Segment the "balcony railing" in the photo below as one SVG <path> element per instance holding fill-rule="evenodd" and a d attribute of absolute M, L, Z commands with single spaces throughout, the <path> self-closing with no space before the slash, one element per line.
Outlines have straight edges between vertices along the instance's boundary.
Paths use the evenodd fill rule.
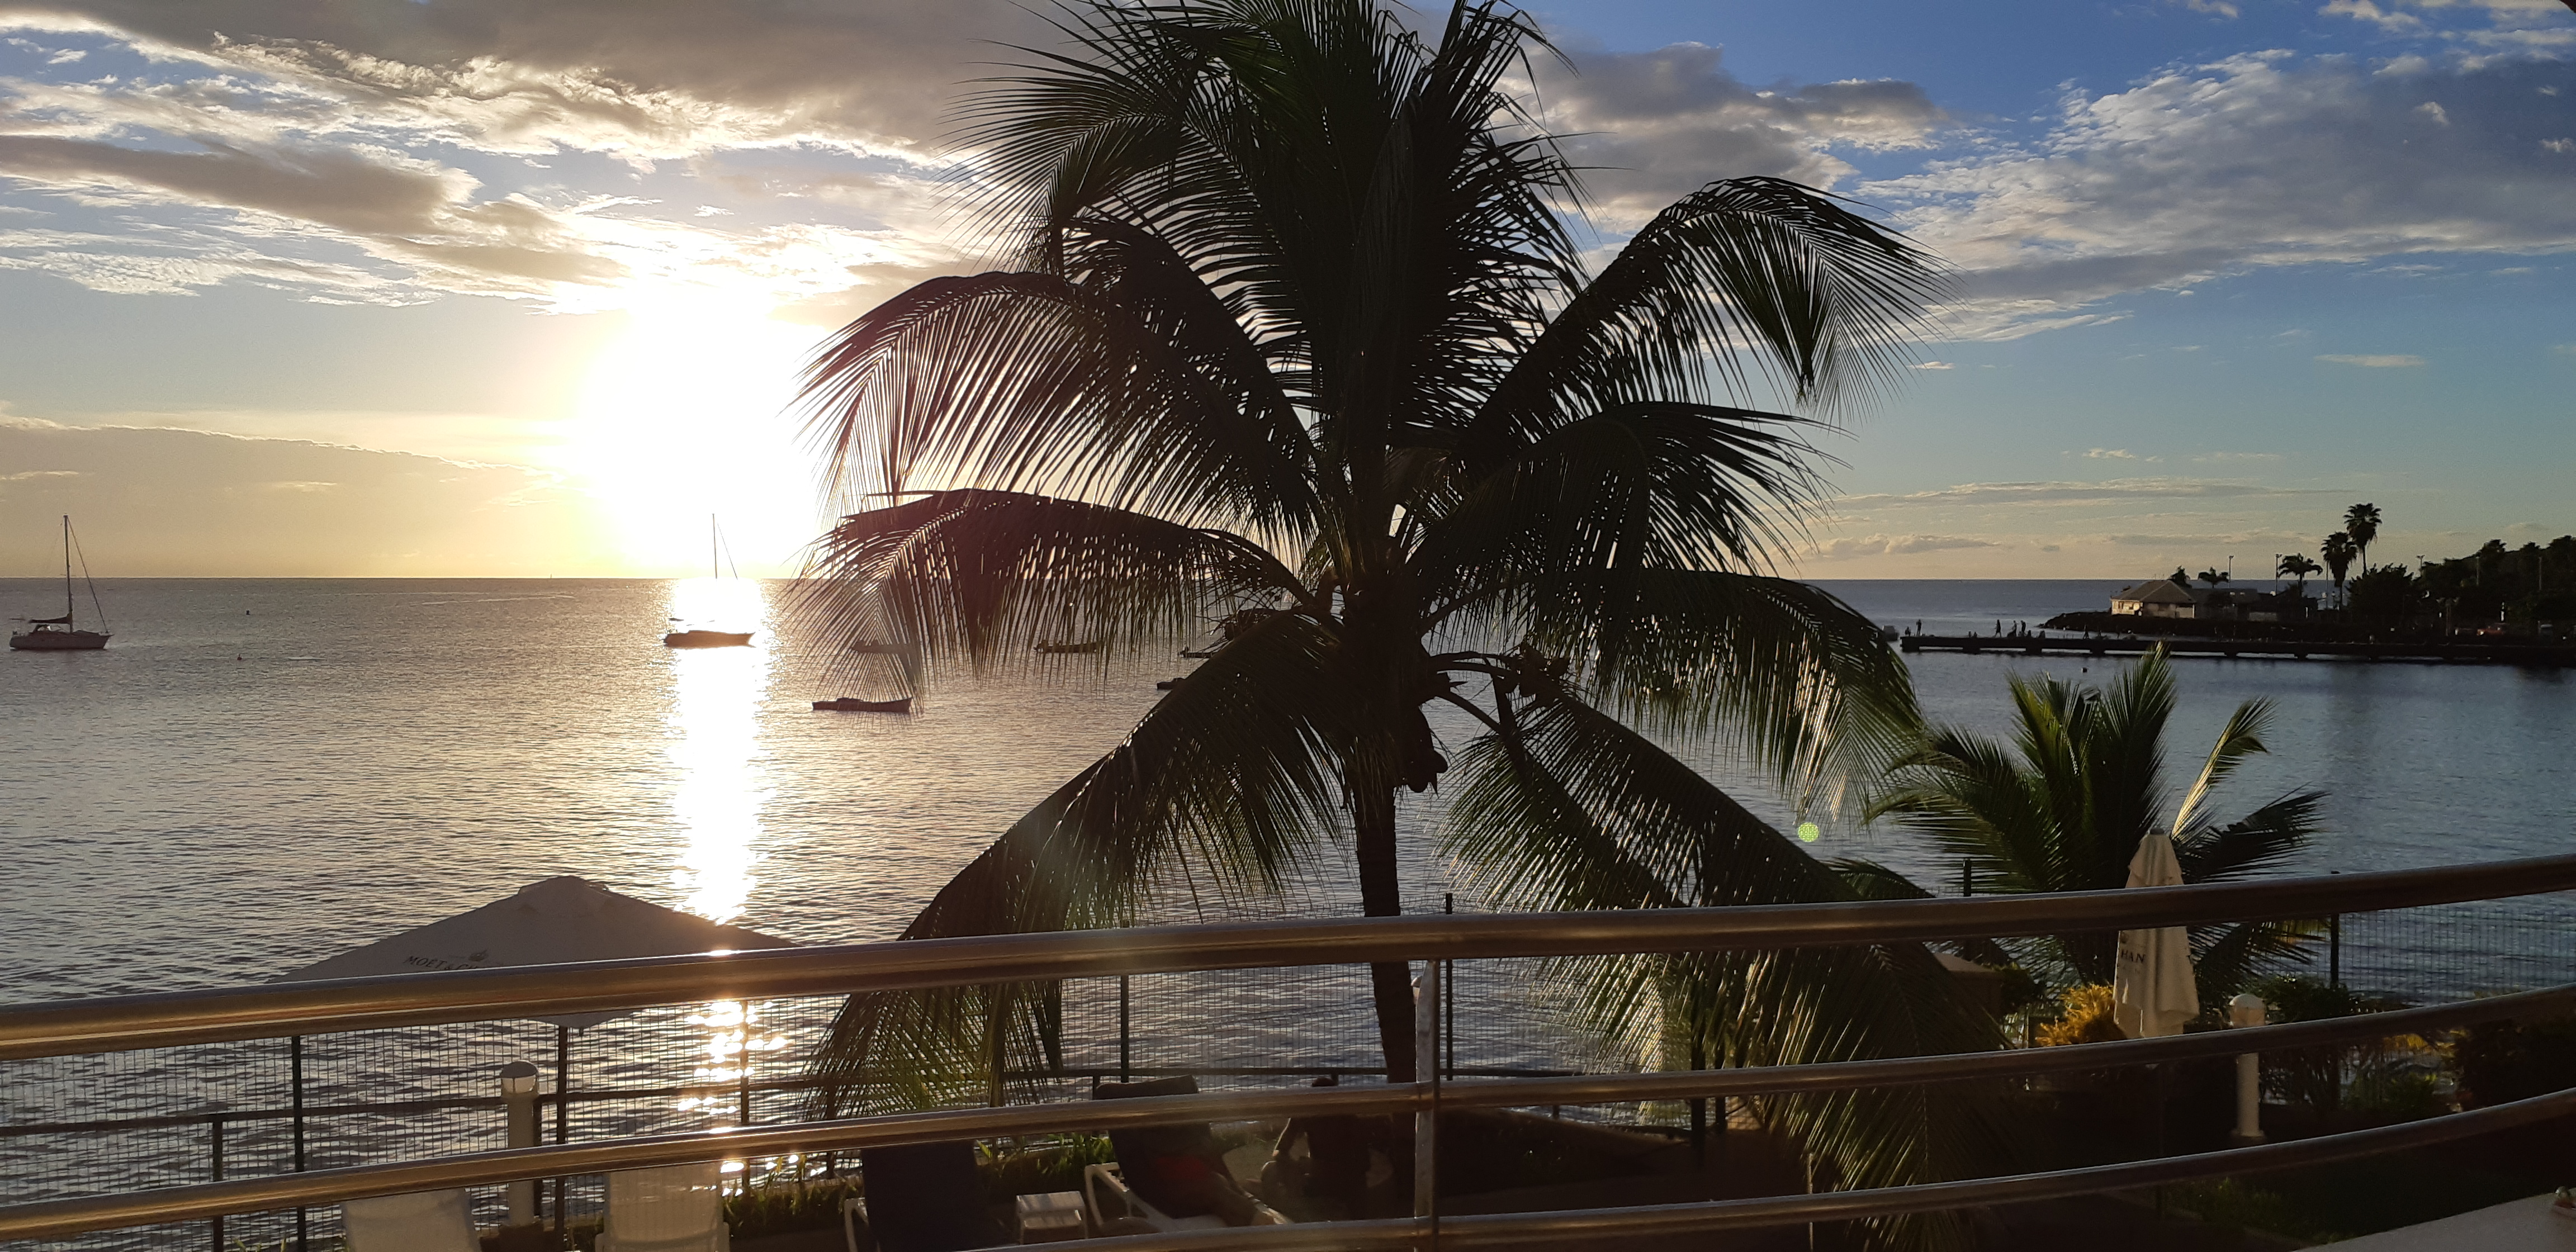
<path fill-rule="evenodd" d="M 2576 855 L 2421 870 L 2143 890 L 1846 904 L 1280 922 L 903 942 L 442 973 L 0 1007 L 0 1060 L 698 1002 L 1183 971 L 1495 958 L 1825 947 L 2301 918 L 2576 890 Z M 2069 1047 L 1766 1068 L 1408 1083 L 948 1110 L 492 1151 L 0 1207 L 0 1240 L 43 1238 L 325 1204 L 371 1196 L 723 1159 L 1221 1119 L 1267 1120 L 1314 1114 L 1435 1114 L 1438 1110 L 1799 1094 L 2085 1071 L 2343 1043 L 2576 1011 L 2576 983 L 2532 992 L 2342 1019 Z M 1320 1223 L 1101 1240 L 1103 1249 L 1382 1247 L 1622 1237 L 1830 1222 L 2004 1204 L 2320 1164 L 2441 1143 L 2576 1113 L 2576 1088 L 2492 1107 L 2353 1133 L 2090 1168 L 1913 1186 L 1636 1208 Z M 1436 1153 L 1436 1115 L 1420 1122 Z"/>

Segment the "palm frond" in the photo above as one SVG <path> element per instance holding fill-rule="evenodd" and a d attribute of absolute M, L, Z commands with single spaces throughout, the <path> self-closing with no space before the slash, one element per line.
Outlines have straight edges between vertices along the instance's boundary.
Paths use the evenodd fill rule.
<path fill-rule="evenodd" d="M 2273 707 L 2269 698 L 2244 701 L 2229 717 L 2196 779 L 2177 808 L 2171 831 L 2179 838 L 2195 828 L 2202 804 L 2214 789 L 2222 785 L 2248 757 L 2268 751 L 2261 738 Z"/>
<path fill-rule="evenodd" d="M 1230 641 L 1152 709 L 1121 746 L 1039 803 L 947 884 L 901 933 L 904 940 L 1128 925 L 1153 893 L 1177 889 L 1217 909 L 1274 894 L 1284 877 L 1306 862 L 1340 819 L 1339 763 L 1353 737 L 1352 711 L 1333 684 L 1316 680 L 1335 643 L 1310 620 L 1284 614 L 1267 617 Z M 835 1117 L 861 1106 L 918 1107 L 980 1093 L 992 1082 L 995 1039 L 1009 1069 L 1034 1070 L 1056 1047 L 1045 1015 L 1060 1001 L 1051 985 L 1014 985 L 859 994 L 846 1001 L 812 1067 L 825 1084 L 816 1109 Z"/>
<path fill-rule="evenodd" d="M 832 646 L 864 639 L 893 641 L 932 665 L 961 659 L 978 668 L 1031 657 L 1041 643 L 1097 643 L 1101 662 L 1124 650 L 1190 636 L 1240 607 L 1267 607 L 1301 591 L 1297 577 L 1262 547 L 1225 532 L 1193 528 L 1105 506 L 1017 493 L 965 490 L 934 493 L 846 518 L 817 544 L 801 587 L 795 618 L 800 632 Z"/>
<path fill-rule="evenodd" d="M 1584 659 L 1583 679 L 1588 695 L 1649 732 L 1740 749 L 1774 774 L 1802 805 L 1839 803 L 1845 782 L 1874 772 L 1905 749 L 1919 730 L 1919 713 L 1903 663 L 1881 638 L 1876 625 L 1825 591 L 1793 580 L 1715 571 L 1648 569 L 1538 578 L 1493 598 L 1477 616 L 1482 631 L 1518 633 L 1555 655 Z"/>
<path fill-rule="evenodd" d="M 1498 720 L 1503 729 L 1466 748 L 1446 843 L 1503 904 L 1538 909 L 1742 905 L 1850 898 L 1841 880 L 1714 785 L 1619 722 L 1562 692 L 1542 690 Z M 1803 1063 L 1983 1050 L 2001 1046 L 1994 1023 L 1966 1002 L 1945 970 L 1918 944 L 1858 948 L 1597 958 L 1563 963 L 1583 988 L 1581 1009 L 1594 1027 L 1644 1050 L 1689 1040 L 1711 1064 L 1731 1066 Z M 1983 1173 L 1999 1150 L 1984 1092 L 1945 1087 L 1765 1100 L 1763 1111 L 1854 1187 L 1900 1185 Z M 1887 1224 L 1914 1246 L 1958 1245 L 1966 1233 L 1951 1218 L 1930 1217 Z"/>
<path fill-rule="evenodd" d="M 1634 235 L 1599 276 L 1581 288 L 1516 363 L 1478 416 L 1469 444 L 1474 456 L 1499 458 L 1573 416 L 1655 394 L 1693 400 L 1750 399 L 1753 376 L 1766 376 L 1786 392 L 1830 409 L 1861 391 L 1894 384 L 1926 307 L 1938 299 L 1945 279 L 1935 262 L 1900 237 L 1844 208 L 1832 197 L 1778 178 L 1719 180 L 1667 208 Z"/>

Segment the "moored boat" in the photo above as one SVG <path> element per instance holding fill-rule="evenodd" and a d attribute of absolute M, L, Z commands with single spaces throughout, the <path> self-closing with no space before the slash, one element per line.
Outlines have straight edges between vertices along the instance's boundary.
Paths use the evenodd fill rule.
<path fill-rule="evenodd" d="M 1102 639 L 1088 642 L 1070 643 L 1042 643 L 1035 645 L 1035 651 L 1042 654 L 1060 655 L 1065 654 L 1092 654 L 1100 652 L 1106 643 Z"/>
<path fill-rule="evenodd" d="M 872 701 L 846 697 L 836 699 L 812 701 L 812 709 L 816 711 L 836 711 L 890 713 L 907 713 L 911 711 L 912 699 L 908 697 L 887 701 Z"/>
<path fill-rule="evenodd" d="M 77 627 L 72 574 L 73 541 L 69 518 L 66 514 L 62 520 L 63 531 L 65 612 L 59 617 L 28 620 L 29 630 L 12 634 L 9 645 L 12 650 L 33 651 L 103 650 L 111 636 L 107 631 L 81 630 Z M 103 620 L 103 610 L 98 610 L 94 581 L 91 586 L 94 609 Z"/>
<path fill-rule="evenodd" d="M 748 646 L 754 632 L 729 632 L 691 628 L 667 632 L 662 641 L 665 648 L 706 648 Z M 720 537 L 715 518 L 710 515 L 710 579 L 722 577 Z"/>

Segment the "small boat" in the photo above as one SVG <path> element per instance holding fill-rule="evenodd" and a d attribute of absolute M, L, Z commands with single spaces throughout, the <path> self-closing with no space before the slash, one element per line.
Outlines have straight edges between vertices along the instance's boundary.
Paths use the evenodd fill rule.
<path fill-rule="evenodd" d="M 908 697 L 887 701 L 872 701 L 846 697 L 836 699 L 812 701 L 812 709 L 816 711 L 868 712 L 881 713 L 907 713 L 911 711 L 912 699 Z"/>
<path fill-rule="evenodd" d="M 1182 680 L 1177 678 L 1173 679 L 1159 680 L 1156 684 L 1156 689 L 1162 691 L 1169 691 L 1175 689 Z"/>
<path fill-rule="evenodd" d="M 1072 643 L 1042 643 L 1035 645 L 1035 651 L 1042 654 L 1060 655 L 1073 654 L 1092 654 L 1100 652 L 1105 645 L 1106 640 L 1095 640 L 1090 642 Z"/>
<path fill-rule="evenodd" d="M 78 629 L 76 624 L 72 572 L 74 544 L 69 519 L 67 515 L 62 518 L 64 554 L 65 613 L 57 618 L 29 619 L 30 630 L 12 634 L 9 645 L 12 650 L 38 651 L 103 650 L 111 636 L 107 632 Z M 93 581 L 90 586 L 94 609 L 103 620 L 103 612 L 98 609 Z M 84 558 L 84 580 L 87 575 Z"/>
<path fill-rule="evenodd" d="M 1185 650 L 1181 651 L 1179 655 L 1186 659 L 1208 659 L 1217 655 L 1215 650 Z"/>
<path fill-rule="evenodd" d="M 726 632 L 692 628 L 668 632 L 661 641 L 668 648 L 706 648 L 748 646 L 754 632 Z M 721 578 L 720 540 L 715 517 L 710 515 L 710 548 L 711 578 Z"/>

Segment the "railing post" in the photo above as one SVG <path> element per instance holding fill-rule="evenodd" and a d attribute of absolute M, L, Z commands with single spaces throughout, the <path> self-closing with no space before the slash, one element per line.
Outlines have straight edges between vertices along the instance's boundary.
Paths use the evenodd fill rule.
<path fill-rule="evenodd" d="M 304 1066 L 304 1038 L 299 1035 L 290 1038 L 290 1055 L 292 1166 L 294 1172 L 301 1173 L 307 1170 Z M 307 1207 L 299 1206 L 295 1212 L 296 1244 L 297 1252 L 309 1252 L 309 1216 Z"/>
<path fill-rule="evenodd" d="M 225 1176 L 224 1148 L 225 1118 L 221 1113 L 209 1116 L 211 1181 L 222 1182 Z M 210 1220 L 212 1252 L 225 1252 L 225 1220 L 223 1214 L 218 1214 Z"/>
<path fill-rule="evenodd" d="M 1440 961 L 1427 960 L 1415 985 L 1416 1031 L 1416 1081 L 1430 1091 L 1430 1102 L 1416 1112 L 1414 1162 L 1414 1216 L 1429 1219 L 1430 1232 L 1427 1248 L 1436 1249 L 1439 1243 L 1439 1213 L 1437 1201 L 1437 1141 L 1440 1076 L 1437 1046 L 1439 1038 L 1441 995 Z"/>
<path fill-rule="evenodd" d="M 537 1104 L 540 1084 L 539 1069 L 524 1060 L 508 1062 L 499 1069 L 498 1083 L 505 1109 L 505 1146 L 516 1149 L 538 1146 L 539 1126 Z M 536 1203 L 538 1183 L 533 1179 L 519 1179 L 506 1184 L 507 1214 L 502 1241 L 512 1245 L 536 1231 L 539 1225 Z"/>
<path fill-rule="evenodd" d="M 2231 1146 L 2242 1147 L 2264 1142 L 2266 1138 L 2260 1127 L 2260 1063 L 2258 1054 L 2246 1053 L 2236 1057 L 2236 1123 L 2230 1137 Z M 2230 1001 L 2230 1026 L 2238 1028 L 2263 1026 L 2267 1021 L 2268 1007 L 2262 999 L 2249 993 L 2241 993 Z"/>
<path fill-rule="evenodd" d="M 555 1075 L 555 1142 L 560 1145 L 568 1141 L 568 1119 L 571 1057 L 570 1028 L 559 1024 L 557 1029 Z M 567 1228 L 568 1178 L 558 1175 L 553 1181 L 552 1190 L 553 1224 L 559 1237 Z"/>
<path fill-rule="evenodd" d="M 1122 1084 L 1132 1080 L 1131 992 L 1129 975 L 1120 975 L 1118 981 L 1119 993 L 1119 1079 Z"/>

